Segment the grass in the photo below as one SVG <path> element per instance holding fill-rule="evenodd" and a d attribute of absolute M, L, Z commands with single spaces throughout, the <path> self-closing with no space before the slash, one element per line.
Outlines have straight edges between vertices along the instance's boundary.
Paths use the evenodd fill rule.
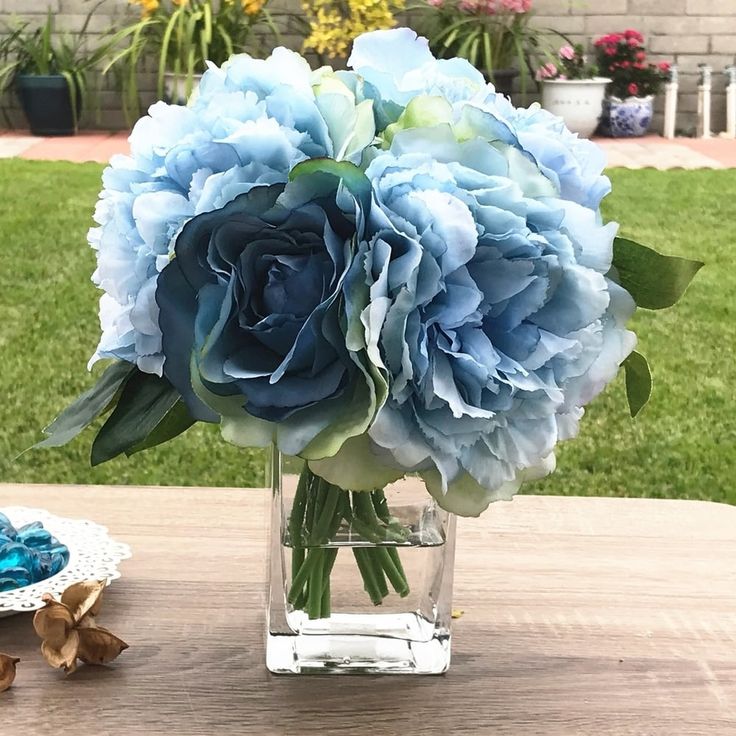
<path fill-rule="evenodd" d="M 629 420 L 620 377 L 589 409 L 578 439 L 560 447 L 556 475 L 527 487 L 526 492 L 584 495 L 621 495 L 710 499 L 736 503 L 736 451 L 736 359 L 736 271 L 733 267 L 733 224 L 736 220 L 736 171 L 670 172 L 613 171 L 614 193 L 606 202 L 606 216 L 624 223 L 622 233 L 669 253 L 696 257 L 707 262 L 681 304 L 669 312 L 637 314 L 640 348 L 651 361 L 656 384 L 652 401 L 636 421 Z M 0 353 L 2 360 L 0 419 L 0 481 L 245 486 L 263 482 L 264 453 L 237 449 L 220 440 L 216 427 L 200 425 L 163 447 L 94 468 L 88 466 L 89 434 L 64 449 L 17 454 L 40 437 L 40 428 L 92 381 L 83 368 L 98 338 L 96 311 L 97 292 L 89 280 L 95 261 L 84 240 L 100 181 L 100 165 L 0 161 L 0 189 L 3 268 L 0 272 Z"/>

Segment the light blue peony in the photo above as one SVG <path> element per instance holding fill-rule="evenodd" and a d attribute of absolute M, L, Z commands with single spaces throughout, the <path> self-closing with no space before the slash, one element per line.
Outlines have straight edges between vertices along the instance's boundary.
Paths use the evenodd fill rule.
<path fill-rule="evenodd" d="M 445 507 L 462 514 L 479 514 L 493 499 L 510 496 L 525 479 L 549 472 L 554 466 L 553 451 L 558 441 L 575 436 L 583 407 L 607 385 L 635 344 L 635 336 L 624 327 L 636 307 L 628 293 L 608 279 L 616 224 L 603 225 L 598 213 L 564 196 L 559 185 L 514 146 L 484 139 L 485 119 L 481 116 L 479 129 L 471 135 L 470 118 L 462 118 L 455 129 L 450 123 L 395 130 L 390 150 L 377 155 L 365 171 L 374 191 L 366 235 L 348 279 L 348 312 L 363 325 L 367 351 L 373 363 L 389 373 L 389 397 L 369 431 L 374 456 L 385 465 L 420 471 Z M 441 101 L 416 98 L 412 104 L 452 119 L 449 106 L 442 112 Z M 422 117 L 416 110 L 406 117 Z"/>
<path fill-rule="evenodd" d="M 499 141 L 516 147 L 532 160 L 559 190 L 562 196 L 594 209 L 598 208 L 602 199 L 610 190 L 610 182 L 602 173 L 605 163 L 605 155 L 599 146 L 570 132 L 561 119 L 544 110 L 536 103 L 527 108 L 515 108 L 504 95 L 497 94 L 478 71 L 463 59 L 436 60 L 429 50 L 427 41 L 408 28 L 366 33 L 356 40 L 348 63 L 366 82 L 366 94 L 375 96 L 376 120 L 379 131 L 396 121 L 409 103 L 418 96 L 439 97 L 452 104 L 455 118 L 466 117 L 472 121 L 473 133 L 483 134 L 488 141 Z"/>
<path fill-rule="evenodd" d="M 163 359 L 155 293 L 158 275 L 169 261 L 177 232 L 192 217 L 221 207 L 254 186 L 285 182 L 292 167 L 302 160 L 324 156 L 357 161 L 375 136 L 371 101 L 359 102 L 348 86 L 329 70 L 312 71 L 306 61 L 295 53 L 279 47 L 265 61 L 237 55 L 221 68 L 212 67 L 204 74 L 197 97 L 187 107 L 158 103 L 137 123 L 130 138 L 131 155 L 115 157 L 103 176 L 103 188 L 94 217 L 99 226 L 90 230 L 89 243 L 97 252 L 97 268 L 92 279 L 104 292 L 100 301 L 101 340 L 91 363 L 102 358 L 118 358 L 135 363 L 145 372 L 161 374 Z"/>

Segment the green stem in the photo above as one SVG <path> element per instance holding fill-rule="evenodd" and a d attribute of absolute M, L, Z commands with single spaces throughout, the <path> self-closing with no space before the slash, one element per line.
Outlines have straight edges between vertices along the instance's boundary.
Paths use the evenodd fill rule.
<path fill-rule="evenodd" d="M 378 559 L 386 576 L 394 589 L 401 597 L 406 597 L 409 592 L 409 587 L 403 569 L 397 568 L 394 560 L 386 547 L 380 547 L 376 549 Z"/>
<path fill-rule="evenodd" d="M 305 555 L 305 551 L 302 545 L 302 531 L 304 527 L 304 519 L 308 497 L 308 490 L 309 480 L 307 474 L 303 472 L 300 475 L 289 520 L 289 536 L 292 549 L 292 557 L 291 561 L 292 575 L 292 580 L 295 576 L 304 562 Z"/>
<path fill-rule="evenodd" d="M 408 595 L 409 587 L 395 544 L 406 544 L 407 532 L 391 514 L 383 491 L 363 492 L 346 491 L 314 475 L 305 464 L 298 482 L 289 522 L 289 536 L 292 547 L 292 581 L 287 596 L 289 603 L 299 610 L 304 610 L 311 619 L 329 617 L 331 610 L 331 590 L 330 579 L 339 549 L 328 546 L 344 522 L 367 541 L 378 546 L 352 548 L 367 594 L 374 605 L 379 605 L 389 594 L 389 584 L 402 597 Z"/>
<path fill-rule="evenodd" d="M 319 514 L 315 514 L 315 518 L 314 527 L 310 536 L 310 541 L 314 544 L 327 544 L 330 540 L 329 533 L 333 523 L 341 493 L 343 493 L 338 487 L 321 481 L 318 487 L 318 493 L 323 499 Z"/>
<path fill-rule="evenodd" d="M 307 598 L 307 612 L 310 619 L 321 618 L 321 611 L 322 605 L 324 564 L 325 550 L 320 548 L 310 550 L 318 560 L 312 568 L 309 576 Z"/>
<path fill-rule="evenodd" d="M 386 524 L 395 524 L 397 523 L 391 516 L 385 495 L 382 489 L 378 489 L 371 494 L 374 507 L 379 518 Z M 398 551 L 395 547 L 386 547 L 389 557 L 395 568 L 398 575 L 404 584 L 401 589 L 406 591 L 403 593 L 399 590 L 396 591 L 403 596 L 407 595 L 409 591 L 405 572 L 402 565 Z"/>
<path fill-rule="evenodd" d="M 288 602 L 295 606 L 298 598 L 309 578 L 313 568 L 320 560 L 321 548 L 311 548 L 307 551 L 306 558 L 299 568 L 295 576 L 293 576 L 291 585 L 287 597 Z"/>
<path fill-rule="evenodd" d="M 355 558 L 364 583 L 364 588 L 374 605 L 381 605 L 383 598 L 376 579 L 374 566 L 371 561 L 367 554 L 368 549 L 355 547 L 353 553 Z"/>
<path fill-rule="evenodd" d="M 321 604 L 321 618 L 329 617 L 331 610 L 331 587 L 330 585 L 331 573 L 337 556 L 338 550 L 333 548 L 324 550 L 324 565 Z"/>

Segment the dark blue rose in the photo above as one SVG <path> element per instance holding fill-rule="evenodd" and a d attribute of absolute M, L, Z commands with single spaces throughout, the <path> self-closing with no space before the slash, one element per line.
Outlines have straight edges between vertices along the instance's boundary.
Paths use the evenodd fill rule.
<path fill-rule="evenodd" d="M 275 440 L 285 452 L 316 458 L 334 454 L 346 438 L 364 432 L 377 409 L 376 388 L 363 354 L 347 349 L 343 283 L 356 249 L 361 208 L 356 197 L 366 197 L 369 184 L 353 164 L 316 161 L 302 164 L 289 184 L 257 187 L 217 210 L 200 215 L 187 222 L 176 240 L 174 260 L 162 271 L 157 291 L 163 337 L 164 373 L 183 395 L 193 413 L 200 418 L 221 418 L 225 437 L 239 445 L 263 445 Z"/>

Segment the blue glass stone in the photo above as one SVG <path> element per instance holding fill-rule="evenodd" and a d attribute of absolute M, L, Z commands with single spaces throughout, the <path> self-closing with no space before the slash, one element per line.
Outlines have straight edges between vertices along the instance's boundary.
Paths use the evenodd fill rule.
<path fill-rule="evenodd" d="M 30 570 L 32 564 L 33 552 L 23 545 L 16 542 L 11 542 L 0 547 L 0 574 L 9 568 L 20 567 Z"/>
<path fill-rule="evenodd" d="M 4 570 L 2 573 L 3 578 L 14 580 L 17 588 L 23 587 L 31 584 L 33 581 L 31 572 L 27 569 L 23 567 L 12 567 Z"/>
<path fill-rule="evenodd" d="M 48 577 L 53 577 L 54 575 L 58 575 L 66 566 L 69 560 L 62 555 L 51 555 L 51 570 Z"/>
<path fill-rule="evenodd" d="M 49 534 L 48 540 L 43 543 L 39 544 L 35 549 L 39 551 L 48 551 L 55 546 L 60 544 L 59 540 L 53 536 Z"/>
<path fill-rule="evenodd" d="M 68 549 L 64 547 L 62 551 L 58 551 L 51 554 L 51 567 L 49 577 L 58 574 L 68 564 L 69 558 L 69 554 Z"/>
<path fill-rule="evenodd" d="M 69 549 L 50 533 L 40 521 L 31 522 L 16 529 L 5 514 L 0 513 L 0 592 L 12 590 L 43 581 L 57 574 L 67 566 L 70 556 Z"/>
<path fill-rule="evenodd" d="M 16 529 L 18 533 L 26 532 L 30 530 L 39 529 L 44 529 L 42 522 L 36 521 L 24 525 Z"/>
<path fill-rule="evenodd" d="M 38 549 L 44 549 L 53 543 L 53 538 L 49 531 L 41 527 L 29 528 L 25 527 L 18 530 L 17 541 L 31 548 Z"/>
<path fill-rule="evenodd" d="M 34 555 L 31 571 L 34 583 L 43 581 L 52 576 L 53 559 L 51 554 L 46 552 L 41 552 Z"/>
<path fill-rule="evenodd" d="M 8 591 L 15 590 L 19 587 L 14 579 L 0 576 L 0 592 L 4 592 Z"/>

